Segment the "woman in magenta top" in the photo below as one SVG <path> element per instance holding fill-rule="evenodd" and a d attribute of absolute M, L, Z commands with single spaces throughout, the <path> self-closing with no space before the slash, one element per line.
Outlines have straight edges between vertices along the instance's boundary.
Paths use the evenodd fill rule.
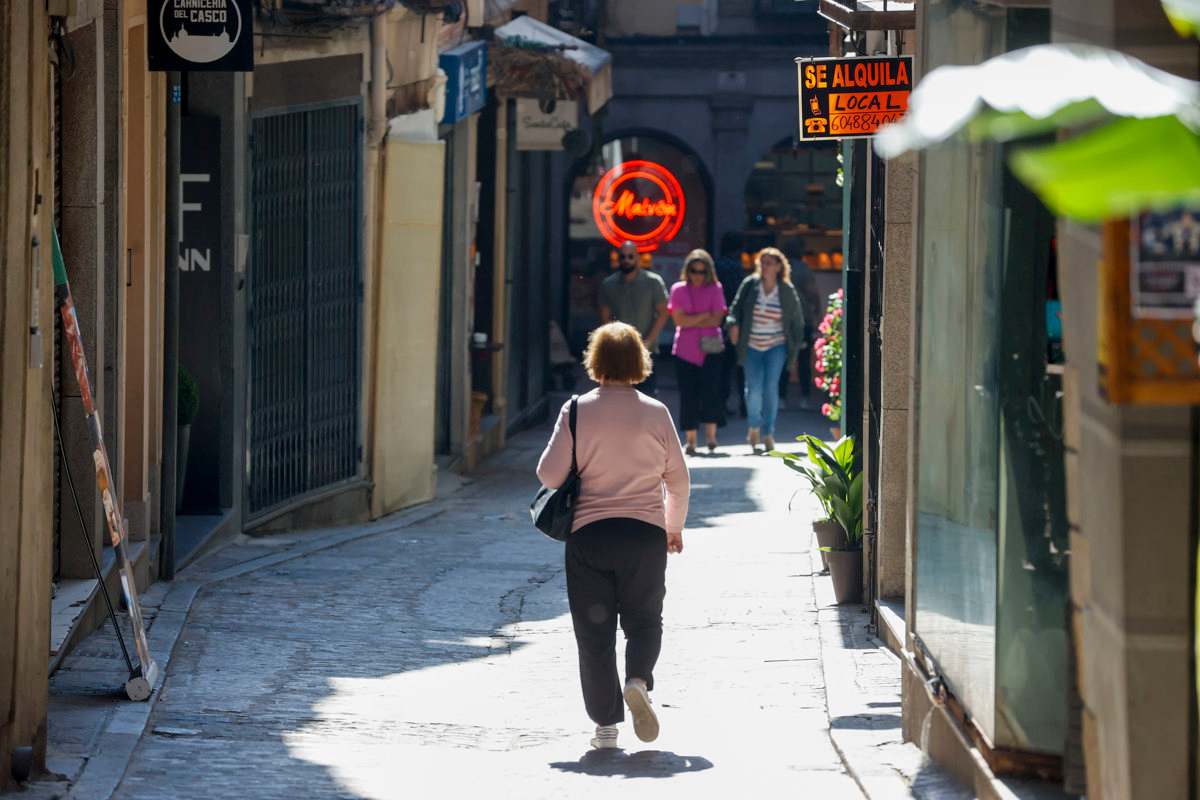
<path fill-rule="evenodd" d="M 707 448 L 712 452 L 717 448 L 716 429 L 721 417 L 721 354 L 705 352 L 704 340 L 723 344 L 721 327 L 727 310 L 722 286 L 717 278 L 714 262 L 710 254 L 701 248 L 688 253 L 679 281 L 671 289 L 668 308 L 676 327 L 672 352 L 676 359 L 680 399 L 680 424 L 685 432 L 687 455 L 696 455 L 698 425 L 704 423 Z"/>

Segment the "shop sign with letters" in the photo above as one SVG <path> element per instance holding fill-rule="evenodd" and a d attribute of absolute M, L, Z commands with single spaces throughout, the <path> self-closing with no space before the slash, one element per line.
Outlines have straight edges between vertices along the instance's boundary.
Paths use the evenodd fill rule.
<path fill-rule="evenodd" d="M 563 150 L 563 138 L 566 133 L 577 128 L 579 118 L 578 103 L 574 101 L 554 101 L 548 106 L 533 98 L 518 98 L 516 102 L 517 124 L 517 149 L 524 151 L 556 151 Z"/>
<path fill-rule="evenodd" d="M 797 59 L 799 88 L 800 140 L 823 140 L 872 137 L 882 126 L 899 121 L 907 111 L 909 94 L 912 88 L 912 56 L 874 57 Z"/>
<path fill-rule="evenodd" d="M 593 193 L 593 216 L 603 237 L 616 248 L 626 241 L 634 242 L 639 252 L 651 252 L 675 238 L 682 226 L 686 209 L 683 190 L 676 176 L 660 164 L 643 160 L 631 160 L 616 165 L 601 177 Z"/>
<path fill-rule="evenodd" d="M 487 44 L 481 41 L 471 41 L 439 54 L 439 66 L 447 75 L 445 94 L 445 111 L 441 123 L 454 124 L 482 110 L 487 103 Z"/>
<path fill-rule="evenodd" d="M 252 0 L 147 0 L 147 56 L 149 71 L 253 71 L 253 21 Z"/>

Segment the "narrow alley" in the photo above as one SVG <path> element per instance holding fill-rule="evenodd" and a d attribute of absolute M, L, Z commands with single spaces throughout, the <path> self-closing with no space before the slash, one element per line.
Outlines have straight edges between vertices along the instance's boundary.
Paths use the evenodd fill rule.
<path fill-rule="evenodd" d="M 157 704 L 114 797 L 126 798 L 467 797 L 481 790 L 502 798 L 611 797 L 618 781 L 622 797 L 720 797 L 754 786 L 759 797 L 862 797 L 831 741 L 805 493 L 787 510 L 798 483 L 778 460 L 747 455 L 745 446 L 725 446 L 714 456 L 690 459 L 694 500 L 682 554 L 669 561 L 664 650 L 655 694 L 664 729 L 658 742 L 643 746 L 623 724 L 620 752 L 589 752 L 590 723 L 583 712 L 559 546 L 530 528 L 525 508 L 535 485 L 533 466 L 547 434 L 544 428 L 523 434 L 468 482 L 446 489 L 435 503 L 363 528 L 340 545 L 281 562 L 271 555 L 314 538 L 308 534 L 242 539 L 185 570 L 180 580 L 204 583 L 176 645 Z M 897 702 L 877 711 L 885 736 L 898 738 L 898 667 L 890 678 Z M 94 664 L 67 661 L 58 681 L 79 680 Z M 789 428 L 817 424 L 815 415 L 787 414 Z M 211 583 L 239 563 L 244 576 Z M 91 640 L 102 643 L 112 632 L 102 629 Z M 251 572 L 256 559 L 271 563 Z M 732 424 L 725 441 L 740 435 Z"/>

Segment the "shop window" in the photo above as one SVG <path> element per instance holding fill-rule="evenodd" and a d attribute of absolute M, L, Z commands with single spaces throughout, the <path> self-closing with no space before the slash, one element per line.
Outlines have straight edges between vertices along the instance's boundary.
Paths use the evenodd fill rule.
<path fill-rule="evenodd" d="M 921 216 L 918 253 L 921 264 L 920 359 L 914 635 L 936 670 L 988 740 L 997 747 L 1061 754 L 1066 734 L 1067 591 L 1059 384 L 1051 363 L 1057 359 L 1051 215 L 1008 173 L 1001 147 L 957 141 L 929 150 L 923 157 Z M 986 9 L 952 0 L 930 2 L 924 58 L 927 65 L 968 63 L 1048 38 L 1046 11 Z"/>
<path fill-rule="evenodd" d="M 767 246 L 777 247 L 787 255 L 793 266 L 793 279 L 806 301 L 806 310 L 813 316 L 823 312 L 826 297 L 841 288 L 843 191 L 839 181 L 841 163 L 837 146 L 833 143 L 795 143 L 789 138 L 779 142 L 757 161 L 745 187 L 746 222 L 738 238 L 749 253 Z"/>

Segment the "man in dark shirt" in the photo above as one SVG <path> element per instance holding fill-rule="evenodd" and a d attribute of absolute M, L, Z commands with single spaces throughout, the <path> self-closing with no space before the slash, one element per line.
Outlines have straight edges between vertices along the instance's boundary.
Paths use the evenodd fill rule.
<path fill-rule="evenodd" d="M 599 316 L 602 324 L 617 321 L 627 323 L 638 330 L 653 357 L 657 355 L 658 338 L 662 331 L 668 318 L 668 293 L 662 278 L 653 272 L 639 268 L 637 247 L 631 242 L 627 241 L 620 247 L 619 270 L 605 279 L 601 284 Z M 647 394 L 655 396 L 657 383 L 655 371 L 638 388 Z"/>

